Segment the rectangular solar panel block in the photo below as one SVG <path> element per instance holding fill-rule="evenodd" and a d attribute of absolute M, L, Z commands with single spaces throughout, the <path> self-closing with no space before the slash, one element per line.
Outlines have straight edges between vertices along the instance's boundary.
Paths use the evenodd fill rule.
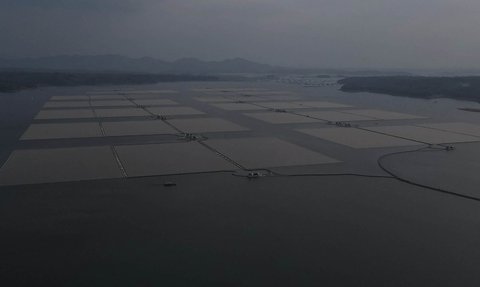
<path fill-rule="evenodd" d="M 352 106 L 337 103 L 320 101 L 298 101 L 294 103 L 297 104 L 308 107 L 313 108 L 348 108 Z"/>
<path fill-rule="evenodd" d="M 194 88 L 192 89 L 191 90 L 191 91 L 196 92 L 202 92 L 200 93 L 209 92 L 215 92 L 219 91 L 219 89 L 211 88 Z"/>
<path fill-rule="evenodd" d="M 162 99 L 166 97 L 171 97 L 172 95 L 173 94 L 155 93 L 141 93 L 137 94 L 126 94 L 125 97 L 129 99 L 138 100 L 149 100 Z"/>
<path fill-rule="evenodd" d="M 215 103 L 228 102 L 233 102 L 237 101 L 233 99 L 228 97 L 218 96 L 203 96 L 201 97 L 195 97 L 194 99 L 201 102 Z"/>
<path fill-rule="evenodd" d="M 20 140 L 29 140 L 50 139 L 77 138 L 101 137 L 102 133 L 99 124 L 95 122 L 87 122 L 83 123 L 59 123 L 37 124 L 32 124 L 23 135 Z"/>
<path fill-rule="evenodd" d="M 218 118 L 200 118 L 196 119 L 174 119 L 167 121 L 177 128 L 182 131 L 188 133 L 198 133 L 221 132 L 229 132 L 244 131 L 249 130 L 246 128 L 226 120 Z"/>
<path fill-rule="evenodd" d="M 89 96 L 84 96 L 81 95 L 77 96 L 52 96 L 50 99 L 50 101 L 87 101 L 89 100 Z"/>
<path fill-rule="evenodd" d="M 262 102 L 257 104 L 259 105 L 266 108 L 275 109 L 301 109 L 312 108 L 310 107 L 304 106 L 294 102 Z"/>
<path fill-rule="evenodd" d="M 94 107 L 135 107 L 135 104 L 130 101 L 125 99 L 126 100 L 107 100 L 91 101 L 91 106 Z"/>
<path fill-rule="evenodd" d="M 288 113 L 278 112 L 266 112 L 264 113 L 245 113 L 244 115 L 263 121 L 268 123 L 277 124 L 286 124 L 303 123 L 307 123 L 322 122 L 319 120 L 315 119 L 304 116 Z"/>
<path fill-rule="evenodd" d="M 127 90 L 117 89 L 112 89 L 108 90 L 100 90 L 90 91 L 86 93 L 90 96 L 118 96 L 118 95 Z"/>
<path fill-rule="evenodd" d="M 214 152 L 208 149 L 197 142 L 181 142 L 179 143 L 153 144 L 145 145 L 128 145 L 116 147 L 117 152 L 129 176 L 146 176 L 189 173 L 208 172 L 228 170 L 236 170 L 238 168 L 222 158 Z"/>
<path fill-rule="evenodd" d="M 469 142 L 473 142 L 480 141 L 480 137 L 476 137 L 468 135 L 464 135 L 446 131 L 432 129 L 430 128 L 414 126 L 380 126 L 378 127 L 366 127 L 366 129 L 382 133 L 416 141 L 424 143 L 433 144 L 450 143 Z"/>
<path fill-rule="evenodd" d="M 149 113 L 142 109 L 138 108 L 98 108 L 94 110 L 98 118 L 110 118 L 119 117 L 117 118 L 126 117 L 144 117 L 151 116 Z"/>
<path fill-rule="evenodd" d="M 177 134 L 178 132 L 173 128 L 164 122 L 159 120 L 146 120 L 142 121 L 129 121 L 107 122 L 101 122 L 104 129 L 106 136 L 121 136 L 144 135 L 170 134 Z"/>
<path fill-rule="evenodd" d="M 90 98 L 90 100 L 94 102 L 97 101 L 114 101 L 125 100 L 126 98 L 122 95 L 91 95 Z"/>
<path fill-rule="evenodd" d="M 12 153 L 7 161 L 0 170 L 0 185 L 14 185 L 61 182 L 86 180 L 116 178 L 122 177 L 122 173 L 118 166 L 111 148 L 109 147 L 76 147 L 74 148 L 46 149 L 32 150 L 17 150 Z"/>
<path fill-rule="evenodd" d="M 190 90 L 197 92 L 238 92 L 253 91 L 263 91 L 266 89 L 256 88 L 195 88 Z"/>
<path fill-rule="evenodd" d="M 424 117 L 413 115 L 402 113 L 387 111 L 382 110 L 366 109 L 363 109 L 359 110 L 345 110 L 341 112 L 343 112 L 357 115 L 369 117 L 382 120 L 398 120 L 419 119 L 424 118 Z"/>
<path fill-rule="evenodd" d="M 309 116 L 315 118 L 327 121 L 338 122 L 361 121 L 376 120 L 374 119 L 369 117 L 357 115 L 350 114 L 337 111 L 300 111 L 297 113 Z"/>
<path fill-rule="evenodd" d="M 229 97 L 236 102 L 257 102 L 266 101 L 267 99 L 260 97 L 241 95 L 233 95 Z"/>
<path fill-rule="evenodd" d="M 265 108 L 260 107 L 253 104 L 245 103 L 218 103 L 214 104 L 210 104 L 213 106 L 224 110 L 233 111 L 237 111 L 246 110 L 244 111 L 251 110 L 265 110 Z"/>
<path fill-rule="evenodd" d="M 92 109 L 67 109 L 63 110 L 41 110 L 34 119 L 38 120 L 61 119 L 85 119 L 94 118 L 95 116 Z"/>
<path fill-rule="evenodd" d="M 452 132 L 462 134 L 470 135 L 480 137 L 480 125 L 473 124 L 469 123 L 455 122 L 451 122 L 453 123 L 447 123 L 425 124 L 421 124 L 417 125 L 420 126 L 434 129 Z"/>
<path fill-rule="evenodd" d="M 321 139 L 347 146 L 354 148 L 381 148 L 388 147 L 411 146 L 418 145 L 419 143 L 399 138 L 354 128 L 316 128 L 312 129 L 299 129 L 298 131 L 302 132 Z"/>
<path fill-rule="evenodd" d="M 251 91 L 247 90 L 245 91 L 241 91 L 241 93 L 250 95 L 259 96 L 268 96 L 285 95 L 294 95 L 294 93 L 289 91 L 272 91 L 268 90 L 262 91 Z"/>
<path fill-rule="evenodd" d="M 176 107 L 152 107 L 146 108 L 152 113 L 162 116 L 186 115 L 202 115 L 206 113 L 197 110 L 190 107 L 186 107 L 182 106 L 178 107 L 174 106 Z"/>
<path fill-rule="evenodd" d="M 50 101 L 45 103 L 44 108 L 88 108 L 91 106 L 90 105 L 89 101 Z"/>
<path fill-rule="evenodd" d="M 130 90 L 128 91 L 123 91 L 122 94 L 130 95 L 137 94 L 157 94 L 161 95 L 168 94 L 178 94 L 179 92 L 175 90 Z"/>
<path fill-rule="evenodd" d="M 137 99 L 133 101 L 138 105 L 145 106 L 161 106 L 178 105 L 178 103 L 169 99 Z"/>
<path fill-rule="evenodd" d="M 241 138 L 239 139 L 215 139 L 207 140 L 206 144 L 212 147 L 244 167 L 250 169 L 255 169 L 275 167 L 311 165 L 335 163 L 339 162 L 332 158 L 291 143 L 275 138 Z"/>

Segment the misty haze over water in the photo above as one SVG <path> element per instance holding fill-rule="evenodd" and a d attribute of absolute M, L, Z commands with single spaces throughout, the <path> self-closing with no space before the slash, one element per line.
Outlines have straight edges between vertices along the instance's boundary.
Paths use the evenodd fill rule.
<path fill-rule="evenodd" d="M 259 1 L 231 0 L 182 1 L 170 0 L 155 1 L 151 0 L 96 0 L 73 1 L 48 0 L 42 1 L 20 0 L 7 0 L 0 3 L 0 31 L 2 38 L 0 57 L 9 58 L 35 57 L 74 54 L 84 55 L 117 54 L 135 57 L 149 56 L 169 61 L 185 57 L 195 57 L 207 60 L 219 60 L 240 57 L 267 64 L 284 66 L 326 68 L 393 69 L 442 69 L 457 70 L 476 69 L 480 59 L 480 44 L 479 27 L 480 2 L 472 0 L 405 1 L 365 0 L 316 1 L 306 0 L 263 0 Z"/>

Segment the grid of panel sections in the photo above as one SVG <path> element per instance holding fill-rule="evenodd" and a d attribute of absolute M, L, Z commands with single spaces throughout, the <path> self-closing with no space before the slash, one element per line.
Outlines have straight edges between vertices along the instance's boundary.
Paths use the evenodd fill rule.
<path fill-rule="evenodd" d="M 78 96 L 53 96 L 36 116 L 34 121 L 21 137 L 22 142 L 42 141 L 47 143 L 52 140 L 63 139 L 76 139 L 80 141 L 85 139 L 125 137 L 136 137 L 135 144 L 111 144 L 95 146 L 79 146 L 60 148 L 20 149 L 13 152 L 0 171 L 0 185 L 30 184 L 98 179 L 160 175 L 183 173 L 235 170 L 241 167 L 250 168 L 323 164 L 339 162 L 330 157 L 276 138 L 253 138 L 240 134 L 232 139 L 222 139 L 224 133 L 250 132 L 250 128 L 220 117 L 209 114 L 195 107 L 180 104 L 176 99 L 178 93 L 174 91 L 122 91 L 97 91 Z M 266 110 L 254 102 L 258 100 L 274 105 L 289 106 L 289 102 L 280 102 L 287 100 L 300 100 L 295 94 L 263 91 L 257 97 L 246 90 L 239 95 L 237 90 L 225 103 L 216 107 L 227 111 L 258 110 Z M 200 141 L 185 137 L 185 133 L 217 135 L 212 139 L 200 137 Z M 158 135 L 168 135 L 168 142 L 162 137 L 151 138 Z M 232 145 L 242 145 L 240 150 L 232 149 Z M 137 143 L 143 141 L 137 136 L 145 136 L 145 144 Z M 36 160 L 27 164 L 29 157 Z M 217 97 L 212 103 L 220 102 Z M 292 105 L 301 106 L 300 102 Z"/>
<path fill-rule="evenodd" d="M 328 150 L 318 152 L 290 142 L 274 134 L 262 135 L 256 128 L 255 121 L 263 122 L 263 130 L 267 124 L 288 125 L 279 127 L 299 132 L 312 141 L 328 142 L 349 148 L 361 149 L 374 148 L 393 148 L 428 144 L 480 141 L 480 126 L 467 123 L 419 123 L 411 124 L 411 120 L 424 120 L 422 116 L 384 110 L 362 109 L 340 103 L 308 99 L 303 99 L 294 93 L 261 89 L 202 89 L 189 100 L 198 101 L 199 106 L 191 106 L 179 97 L 180 92 L 171 90 L 139 90 L 93 91 L 85 95 L 55 96 L 48 101 L 21 138 L 22 142 L 49 141 L 60 139 L 76 139 L 80 141 L 91 138 L 106 138 L 105 145 L 33 149 L 19 149 L 13 152 L 0 171 L 0 185 L 40 183 L 188 173 L 260 169 L 301 166 L 308 167 L 340 163 L 340 161 L 328 155 Z M 359 122 L 362 126 L 336 127 L 335 122 Z M 136 139 L 131 143 L 114 144 L 107 140 L 120 140 Z M 389 121 L 409 121 L 408 125 L 385 125 Z M 236 121 L 237 117 L 248 119 L 245 124 Z M 221 117 L 226 113 L 231 113 L 233 117 L 226 119 Z M 210 110 L 203 110 L 202 105 L 210 106 Z"/>

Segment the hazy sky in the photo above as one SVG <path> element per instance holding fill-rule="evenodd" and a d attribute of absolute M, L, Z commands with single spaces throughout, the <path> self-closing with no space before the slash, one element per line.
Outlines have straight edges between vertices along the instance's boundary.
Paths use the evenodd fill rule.
<path fill-rule="evenodd" d="M 480 0 L 474 0 L 133 0 L 0 0 L 0 57 L 45 56 L 63 54 L 120 54 L 130 56 L 150 56 L 167 60 L 183 57 L 197 57 L 209 60 L 239 57 L 272 64 L 296 66 L 379 68 L 480 68 Z"/>

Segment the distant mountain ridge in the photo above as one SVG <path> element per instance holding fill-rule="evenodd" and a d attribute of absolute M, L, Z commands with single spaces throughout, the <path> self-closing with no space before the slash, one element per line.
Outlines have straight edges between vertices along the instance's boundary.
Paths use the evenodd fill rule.
<path fill-rule="evenodd" d="M 34 58 L 5 59 L 0 59 L 0 69 L 18 69 L 41 70 L 76 71 L 103 72 L 127 72 L 150 73 L 203 74 L 238 73 L 270 73 L 282 69 L 277 67 L 258 63 L 240 58 L 229 59 L 221 61 L 204 61 L 194 58 L 185 58 L 170 62 L 149 57 L 133 58 L 117 55 L 99 55 L 95 56 L 73 55 L 58 56 Z"/>

